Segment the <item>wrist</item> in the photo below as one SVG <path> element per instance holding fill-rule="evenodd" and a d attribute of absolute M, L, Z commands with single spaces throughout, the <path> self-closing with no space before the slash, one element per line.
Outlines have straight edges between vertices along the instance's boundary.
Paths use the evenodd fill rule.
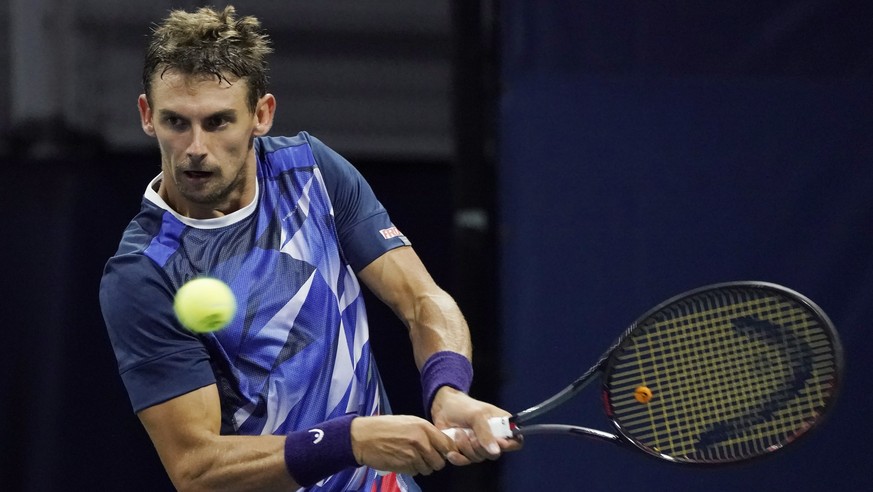
<path fill-rule="evenodd" d="M 356 415 L 351 414 L 323 422 L 303 431 L 297 431 L 287 434 L 285 444 L 285 461 L 287 470 L 297 483 L 303 487 L 308 487 L 346 468 L 357 467 L 358 463 L 352 450 L 351 431 L 351 424 Z"/>
<path fill-rule="evenodd" d="M 449 351 L 441 351 L 430 356 L 421 369 L 421 380 L 423 395 L 423 401 L 425 414 L 428 419 L 432 419 L 431 412 L 434 400 L 441 388 L 449 387 L 467 394 L 472 383 L 473 371 L 471 361 L 461 354 Z"/>

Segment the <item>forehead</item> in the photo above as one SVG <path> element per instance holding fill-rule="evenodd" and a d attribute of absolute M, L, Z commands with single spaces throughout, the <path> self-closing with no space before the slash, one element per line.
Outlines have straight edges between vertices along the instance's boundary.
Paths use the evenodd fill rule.
<path fill-rule="evenodd" d="M 213 74 L 188 74 L 173 70 L 168 70 L 163 73 L 159 72 L 153 75 L 150 98 L 153 111 L 163 109 L 179 112 L 198 109 L 206 111 L 246 108 L 248 91 L 247 82 L 244 78 L 239 78 L 230 76 L 220 78 Z"/>

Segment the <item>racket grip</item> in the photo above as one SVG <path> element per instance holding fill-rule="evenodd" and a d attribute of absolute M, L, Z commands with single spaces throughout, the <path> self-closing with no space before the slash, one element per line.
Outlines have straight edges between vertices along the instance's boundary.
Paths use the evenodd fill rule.
<path fill-rule="evenodd" d="M 496 438 L 512 438 L 513 434 L 511 426 L 509 421 L 509 417 L 493 417 L 488 420 L 491 432 Z M 453 439 L 461 432 L 465 433 L 470 437 L 474 436 L 473 430 L 468 428 L 451 428 L 445 429 L 442 432 Z"/>
<path fill-rule="evenodd" d="M 488 421 L 491 431 L 494 436 L 498 438 L 513 438 L 513 433 L 512 428 L 510 424 L 509 417 L 492 417 Z M 443 429 L 442 432 L 454 440 L 458 434 L 462 432 L 471 437 L 475 436 L 473 430 L 468 428 L 451 428 L 447 429 Z M 378 470 L 375 472 L 380 476 L 386 476 L 389 472 Z"/>

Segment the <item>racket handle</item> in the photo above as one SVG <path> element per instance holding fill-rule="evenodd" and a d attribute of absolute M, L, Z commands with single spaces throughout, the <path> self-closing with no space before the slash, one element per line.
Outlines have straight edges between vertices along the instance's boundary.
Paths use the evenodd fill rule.
<path fill-rule="evenodd" d="M 491 431 L 496 438 L 513 438 L 513 432 L 510 424 L 509 417 L 492 417 L 488 421 Z M 470 437 L 474 436 L 473 430 L 468 428 L 451 428 L 447 429 L 443 429 L 442 432 L 454 440 L 460 432 L 466 433 Z M 382 476 L 386 475 L 390 472 L 376 470 L 377 475 Z"/>
<path fill-rule="evenodd" d="M 509 417 L 493 417 L 488 420 L 491 432 L 496 438 L 509 438 L 513 437 L 513 432 L 509 421 Z M 458 433 L 463 432 L 467 434 L 470 437 L 474 436 L 473 430 L 468 428 L 451 428 L 443 430 L 443 433 L 455 440 Z"/>

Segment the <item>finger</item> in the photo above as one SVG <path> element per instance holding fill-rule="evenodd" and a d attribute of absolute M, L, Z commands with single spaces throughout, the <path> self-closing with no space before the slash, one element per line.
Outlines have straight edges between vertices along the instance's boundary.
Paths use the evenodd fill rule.
<path fill-rule="evenodd" d="M 446 456 L 455 466 L 462 466 L 481 461 L 478 457 L 473 444 L 471 436 L 465 432 L 460 432 L 455 434 L 454 443 L 458 451 L 454 453 L 450 453 Z M 476 459 L 471 459 L 471 457 Z"/>
<path fill-rule="evenodd" d="M 419 455 L 418 459 L 415 459 L 412 464 L 414 469 L 415 469 L 416 473 L 427 476 L 433 472 L 433 468 L 429 465 L 427 461 L 423 456 Z"/>
<path fill-rule="evenodd" d="M 523 439 L 520 435 L 516 438 L 509 439 L 505 438 L 498 438 L 497 441 L 503 453 L 504 452 L 508 452 L 517 451 L 523 448 Z"/>
<path fill-rule="evenodd" d="M 442 457 L 446 457 L 449 454 L 458 451 L 458 444 L 454 438 L 433 427 L 433 431 L 428 434 L 433 447 Z"/>
<path fill-rule="evenodd" d="M 432 471 L 437 471 L 443 469 L 445 466 L 445 455 L 449 452 L 444 453 L 435 447 L 428 446 L 420 451 L 419 455 L 424 465 Z"/>
<path fill-rule="evenodd" d="M 502 451 L 497 439 L 493 434 L 486 418 L 477 418 L 473 423 L 473 430 L 480 446 L 480 453 L 484 453 L 483 458 L 494 460 L 500 457 Z"/>
<path fill-rule="evenodd" d="M 465 466 L 474 463 L 461 453 L 459 452 L 450 452 L 446 457 L 448 462 L 455 466 Z"/>
<path fill-rule="evenodd" d="M 475 436 L 470 437 L 471 453 L 467 454 L 466 456 L 475 462 L 482 462 L 486 460 L 492 459 L 492 455 L 482 444 Z"/>
<path fill-rule="evenodd" d="M 427 453 L 423 458 L 425 465 L 432 471 L 438 471 L 444 468 L 446 462 L 445 458 L 440 454 L 435 452 L 433 453 Z"/>

